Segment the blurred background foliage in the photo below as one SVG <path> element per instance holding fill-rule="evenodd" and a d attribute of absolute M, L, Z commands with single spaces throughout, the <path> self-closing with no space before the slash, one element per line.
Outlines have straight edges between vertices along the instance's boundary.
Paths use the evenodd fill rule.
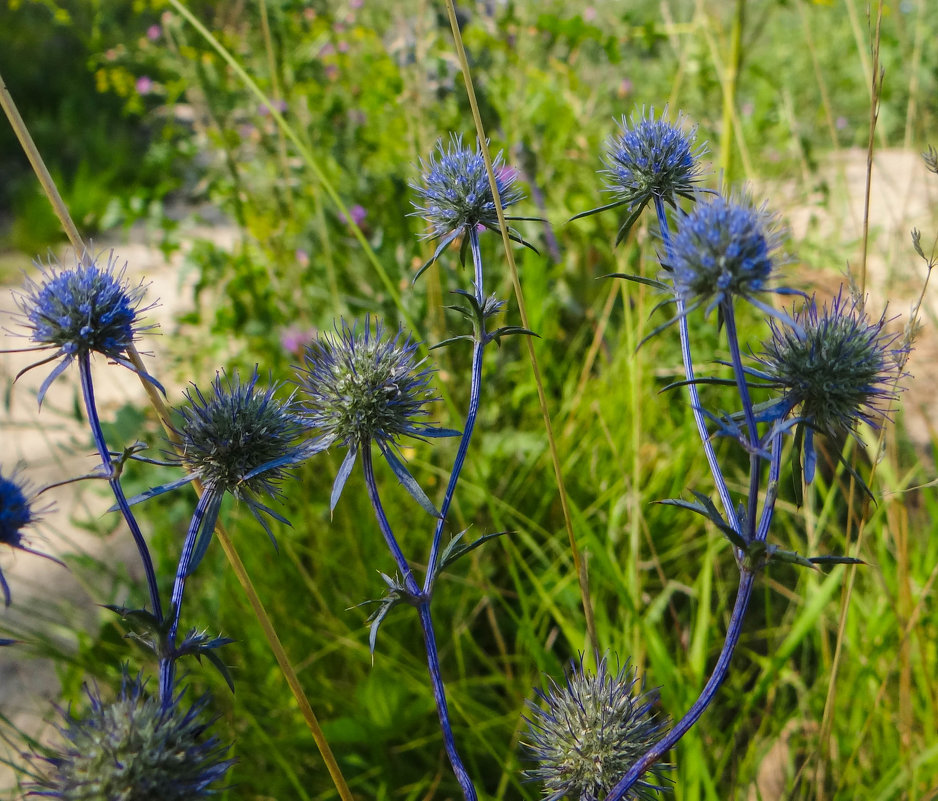
<path fill-rule="evenodd" d="M 156 345 L 164 384 L 208 383 L 217 368 L 261 369 L 285 380 L 303 342 L 341 316 L 414 320 L 418 338 L 434 343 L 462 330 L 441 306 L 471 279 L 450 255 L 411 287 L 411 277 L 432 251 L 410 203 L 421 160 L 451 131 L 475 137 L 442 3 L 206 0 L 187 4 L 259 84 L 338 192 L 349 215 L 331 203 L 310 165 L 232 69 L 167 1 L 5 0 L 0 10 L 0 70 L 85 236 L 146 237 L 169 254 L 183 248 L 193 306 Z M 656 393 L 681 372 L 676 337 L 666 333 L 637 350 L 656 299 L 648 290 L 595 279 L 612 271 L 654 275 L 656 237 L 646 228 L 614 252 L 615 214 L 563 222 L 603 201 L 600 153 L 618 118 L 646 108 L 682 110 L 710 144 L 710 184 L 789 185 L 824 207 L 838 190 L 822 167 L 832 154 L 866 146 L 870 103 L 868 22 L 857 2 L 768 1 L 487 2 L 460 4 L 461 22 L 486 129 L 529 195 L 518 213 L 549 221 L 522 224 L 541 254 L 518 252 L 520 272 L 555 421 L 579 542 L 587 555 L 602 647 L 637 665 L 675 718 L 694 700 L 719 650 L 737 578 L 732 555 L 721 538 L 682 511 L 652 502 L 712 487 L 683 395 Z M 847 570 L 808 575 L 778 567 L 765 577 L 731 673 L 717 700 L 673 756 L 676 799 L 933 798 L 938 779 L 934 572 L 938 557 L 934 493 L 903 491 L 930 479 L 934 462 L 927 442 L 913 446 L 899 429 L 876 479 L 880 490 L 894 493 L 870 508 L 846 630 L 838 635 L 839 602 Z M 508 340 L 487 365 L 480 424 L 454 511 L 451 532 L 513 532 L 477 552 L 439 586 L 433 607 L 460 747 L 485 799 L 537 798 L 539 789 L 521 781 L 524 700 L 586 647 L 583 617 L 529 364 L 520 342 Z M 353 788 L 364 799 L 445 799 L 459 793 L 444 757 L 415 618 L 399 610 L 382 627 L 374 662 L 368 652 L 365 601 L 383 592 L 377 571 L 391 568 L 360 483 L 353 479 L 330 521 L 327 498 L 339 460 L 322 455 L 285 492 L 290 528 L 278 527 L 279 556 L 243 509 L 228 509 L 229 526 Z M 184 619 L 237 638 L 227 651 L 238 685 L 233 696 L 211 672 L 192 669 L 193 685 L 212 690 L 221 733 L 236 743 L 231 799 L 333 799 L 328 776 L 224 557 L 214 548 L 193 581 Z M 885 4 L 880 57 L 886 70 L 876 145 L 923 149 L 938 116 L 938 20 L 924 0 Z M 61 244 L 61 233 L 7 125 L 0 127 L 0 246 L 34 255 Z M 788 475 L 773 540 L 799 552 L 844 553 L 850 483 L 830 455 L 805 509 L 795 510 Z M 63 650 L 36 648 L 59 663 L 64 703 L 79 700 L 82 681 L 113 682 L 130 647 L 110 619 Z M 183 491 L 143 505 L 167 592 L 193 499 Z M 468 392 L 468 348 L 437 350 L 441 424 L 459 428 Z M 432 529 L 387 473 L 385 501 L 407 553 L 423 559 Z M 454 455 L 454 443 L 406 450 L 424 488 L 438 497 Z M 74 559 L 72 568 L 100 588 L 100 603 L 128 597 L 128 576 Z M 161 440 L 153 414 L 129 408 L 113 427 L 114 441 Z M 695 321 L 704 370 L 725 356 L 712 319 Z M 499 241 L 487 234 L 482 241 L 499 296 L 512 296 Z M 171 473 L 132 465 L 127 471 L 131 494 L 169 479 Z M 352 233 L 350 215 L 391 280 L 390 289 Z M 837 640 L 847 649 L 831 704 L 827 700 Z M 191 234 L 195 222 L 231 231 L 228 243 Z M 766 330 L 758 316 L 746 311 L 745 329 L 754 349 Z M 741 455 L 721 445 L 734 482 L 745 474 Z M 842 244 L 820 239 L 790 248 L 834 252 Z M 732 396 L 713 391 L 711 408 L 729 408 Z M 818 272 L 814 265 L 796 265 L 795 276 Z M 853 255 L 838 253 L 831 274 Z"/>

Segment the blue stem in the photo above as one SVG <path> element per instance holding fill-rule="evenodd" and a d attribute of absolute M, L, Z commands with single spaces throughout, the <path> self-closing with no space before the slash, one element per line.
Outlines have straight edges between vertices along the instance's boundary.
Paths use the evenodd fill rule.
<path fill-rule="evenodd" d="M 732 657 L 740 637 L 754 582 L 755 574 L 746 568 L 742 568 L 737 596 L 723 647 L 711 675 L 697 700 L 677 724 L 633 765 L 625 775 L 606 796 L 605 801 L 620 801 L 625 798 L 630 789 L 653 765 L 661 760 L 697 721 L 710 704 L 728 672 Z"/>
<path fill-rule="evenodd" d="M 213 505 L 218 506 L 222 500 L 217 494 L 206 490 L 199 499 L 189 525 L 187 533 L 179 560 L 171 597 L 171 608 L 172 620 L 166 643 L 169 653 L 160 659 L 160 697 L 164 707 L 172 704 L 175 679 L 174 665 L 177 655 L 174 653 L 184 595 L 186 579 L 190 572 L 190 565 L 197 540 L 207 514 Z M 209 514 L 217 515 L 217 508 Z"/>
<path fill-rule="evenodd" d="M 755 539 L 757 508 L 761 458 L 757 452 L 760 444 L 756 420 L 741 357 L 732 298 L 727 296 L 721 303 L 734 374 L 746 422 L 750 456 L 750 479 L 747 518 L 747 530 L 739 533 L 748 541 Z"/>
<path fill-rule="evenodd" d="M 720 467 L 710 438 L 702 408 L 696 383 L 688 383 L 691 408 L 708 463 L 729 524 L 738 532 L 739 523 L 730 493 Z M 682 357 L 687 381 L 692 382 L 696 379 L 690 347 L 688 326 L 684 302 L 680 295 L 675 293 Z M 657 194 L 654 198 L 657 219 L 667 258 L 672 257 L 672 248 L 667 219 L 663 200 Z"/>
<path fill-rule="evenodd" d="M 378 521 L 382 534 L 401 574 L 406 588 L 415 598 L 419 599 L 423 597 L 412 571 L 394 535 L 382 506 L 375 478 L 370 444 L 366 443 L 361 447 L 362 462 L 367 492 Z"/>
<path fill-rule="evenodd" d="M 482 330 L 477 331 L 473 347 L 469 406 L 466 421 L 441 508 L 441 514 L 436 526 L 430 552 L 424 586 L 424 594 L 429 595 L 432 590 L 442 533 L 466 457 L 477 417 L 480 403 L 482 376 L 483 354 L 485 342 L 484 319 L 478 322 Z M 470 248 L 473 260 L 476 300 L 481 308 L 484 302 L 484 274 L 478 232 L 475 226 L 468 228 Z"/>
<path fill-rule="evenodd" d="M 129 506 L 118 477 L 114 474 L 110 453 L 104 437 L 96 405 L 90 367 L 90 353 L 83 352 L 78 355 L 80 381 L 87 414 L 93 437 L 102 460 L 104 469 L 108 472 L 108 481 L 117 503 L 118 507 L 130 530 L 142 562 L 146 578 L 153 614 L 162 623 L 163 615 L 155 572 L 146 541 Z"/>
<path fill-rule="evenodd" d="M 456 748 L 455 740 L 449 715 L 444 686 L 441 674 L 433 624 L 428 599 L 420 604 L 418 609 L 424 636 L 428 667 L 430 675 L 446 752 L 452 768 L 466 801 L 476 801 L 477 797 L 475 789 Z"/>
<path fill-rule="evenodd" d="M 443 735 L 445 748 L 455 775 L 467 801 L 476 801 L 476 792 L 456 749 L 445 696 L 445 688 L 441 677 L 438 654 L 428 598 L 420 589 L 391 529 L 381 502 L 374 474 L 370 447 L 362 447 L 362 454 L 366 488 L 383 535 L 402 575 L 407 589 L 417 602 L 424 637 L 428 668 Z"/>
<path fill-rule="evenodd" d="M 472 367 L 469 405 L 465 425 L 445 494 L 441 506 L 441 515 L 436 525 L 428 563 L 424 586 L 424 594 L 431 594 L 443 529 L 448 513 L 465 460 L 478 414 L 480 403 L 484 344 L 476 340 L 473 346 Z"/>
<path fill-rule="evenodd" d="M 769 486 L 777 488 L 780 477 L 783 437 L 783 433 L 775 433 L 772 437 L 772 441 L 770 446 L 771 456 L 769 474 Z M 775 493 L 773 492 L 771 497 L 767 497 L 762 513 L 755 539 L 762 542 L 766 541 L 769 529 L 774 515 L 775 505 Z"/>
<path fill-rule="evenodd" d="M 484 300 L 484 292 L 483 288 L 484 284 L 483 269 L 478 231 L 475 225 L 469 227 L 470 250 L 472 255 L 474 268 L 474 285 L 476 293 L 476 299 L 481 306 Z"/>

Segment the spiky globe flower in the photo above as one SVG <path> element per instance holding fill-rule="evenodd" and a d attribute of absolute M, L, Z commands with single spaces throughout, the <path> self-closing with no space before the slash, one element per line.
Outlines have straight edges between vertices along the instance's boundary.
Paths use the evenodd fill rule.
<path fill-rule="evenodd" d="M 792 326 L 772 320 L 772 339 L 763 344 L 763 351 L 757 360 L 760 366 L 755 374 L 777 386 L 783 394 L 776 415 L 783 417 L 795 412 L 809 427 L 805 445 L 807 464 L 813 464 L 812 433 L 816 431 L 829 436 L 854 432 L 860 421 L 877 428 L 896 399 L 899 367 L 909 347 L 898 340 L 898 335 L 888 331 L 885 311 L 875 322 L 865 313 L 862 298 L 846 298 L 842 291 L 829 303 L 819 308 L 813 297 L 794 316 Z"/>
<path fill-rule="evenodd" d="M 655 199 L 676 207 L 678 197 L 696 200 L 695 188 L 701 177 L 702 170 L 700 162 L 707 149 L 705 145 L 695 145 L 696 125 L 685 132 L 686 124 L 683 114 L 679 114 L 676 123 L 666 121 L 667 107 L 661 118 L 656 119 L 653 107 L 648 114 L 634 112 L 630 119 L 623 117 L 619 123 L 619 132 L 607 141 L 603 158 L 606 168 L 600 172 L 606 177 L 606 188 L 613 196 L 613 202 L 575 215 L 573 220 L 622 206 L 629 212 L 618 230 L 616 245 L 625 239 L 648 203 Z"/>
<path fill-rule="evenodd" d="M 296 465 L 309 455 L 308 448 L 297 440 L 305 429 L 295 396 L 279 401 L 275 396 L 280 384 L 261 387 L 256 367 L 249 381 L 244 384 L 236 370 L 233 379 L 222 373 L 216 374 L 208 398 L 194 383 L 185 393 L 186 403 L 175 408 L 181 420 L 174 426 L 181 440 L 180 461 L 193 478 L 197 478 L 211 492 L 227 492 L 250 503 L 254 495 L 278 495 L 280 483 Z"/>
<path fill-rule="evenodd" d="M 423 182 L 410 184 L 418 192 L 418 201 L 413 204 L 417 215 L 422 217 L 433 227 L 429 237 L 436 238 L 461 233 L 468 227 L 481 226 L 497 230 L 498 223 L 493 196 L 481 148 L 471 149 L 463 146 L 461 136 L 451 135 L 448 148 L 441 139 L 437 143 L 436 150 L 425 163 L 421 160 Z M 517 174 L 503 166 L 503 156 L 500 151 L 492 160 L 499 196 L 503 209 L 521 200 L 524 195 L 513 185 Z"/>
<path fill-rule="evenodd" d="M 493 195 L 481 148 L 471 149 L 463 146 L 462 137 L 452 134 L 447 147 L 441 138 L 437 143 L 436 149 L 425 163 L 421 159 L 422 183 L 410 183 L 417 194 L 414 216 L 422 217 L 432 227 L 426 238 L 441 240 L 432 257 L 418 272 L 418 276 L 437 259 L 453 241 L 470 230 L 482 227 L 497 231 L 499 226 Z M 504 210 L 523 198 L 523 194 L 514 184 L 518 173 L 503 164 L 503 156 L 501 151 L 492 159 L 499 199 Z M 526 246 L 532 247 L 511 230 L 510 238 Z M 507 220 L 526 219 L 506 215 Z"/>
<path fill-rule="evenodd" d="M 610 673 L 605 656 L 600 661 L 595 674 L 588 672 L 580 662 L 572 662 L 566 673 L 565 687 L 550 679 L 548 692 L 535 690 L 543 705 L 528 702 L 533 715 L 528 720 L 530 742 L 524 744 L 538 766 L 526 772 L 527 779 L 542 782 L 545 797 L 550 801 L 567 797 L 576 801 L 600 801 L 618 782 L 639 758 L 660 739 L 667 727 L 667 720 L 655 712 L 658 696 L 655 690 L 645 692 L 633 668 L 627 664 L 614 674 Z M 662 774 L 670 766 L 658 763 L 636 783 L 625 799 L 652 799 L 664 788 Z"/>
<path fill-rule="evenodd" d="M 774 219 L 764 206 L 756 208 L 747 197 L 731 198 L 716 196 L 708 200 L 700 202 L 687 214 L 681 216 L 664 266 L 672 273 L 676 293 L 687 303 L 710 301 L 708 310 L 733 296 L 741 296 L 763 309 L 771 312 L 770 308 L 756 299 L 753 294 L 763 291 L 781 291 L 768 286 L 775 269 L 776 254 L 781 240 Z"/>
<path fill-rule="evenodd" d="M 9 546 L 10 548 L 33 552 L 26 546 L 24 538 L 24 529 L 37 521 L 38 517 L 33 509 L 24 487 L 14 476 L 6 477 L 0 471 L 0 544 Z M 0 570 L 0 590 L 3 594 L 5 605 L 9 606 L 11 599 L 8 583 Z"/>
<path fill-rule="evenodd" d="M 416 485 L 395 452 L 399 440 L 403 437 L 415 438 L 452 436 L 459 433 L 427 424 L 428 404 L 438 400 L 430 385 L 432 369 L 420 369 L 423 362 L 416 359 L 418 344 L 398 330 L 396 334 L 386 333 L 379 321 L 373 324 L 367 317 L 363 326 L 350 326 L 343 320 L 334 335 L 322 334 L 307 347 L 299 382 L 305 396 L 304 411 L 308 423 L 317 433 L 313 448 L 322 451 L 337 443 L 348 450 L 333 487 L 331 505 L 333 509 L 352 470 L 359 451 L 376 444 L 398 477 L 413 495 Z"/>
<path fill-rule="evenodd" d="M 664 117 L 668 110 L 657 120 L 653 107 L 647 117 L 643 109 L 641 115 L 633 114 L 628 121 L 624 116 L 619 123 L 619 133 L 611 137 L 607 143 L 604 158 L 607 167 L 603 172 L 607 180 L 607 189 L 616 197 L 615 205 L 625 205 L 629 208 L 645 204 L 654 197 L 659 197 L 672 206 L 676 205 L 676 197 L 694 198 L 694 189 L 701 176 L 700 158 L 706 153 L 706 145 L 695 145 L 697 126 L 686 129 L 684 114 L 679 114 L 676 123 L 668 122 Z"/>
<path fill-rule="evenodd" d="M 69 366 L 73 359 L 95 352 L 132 370 L 137 370 L 126 358 L 127 350 L 145 327 L 139 325 L 140 304 L 145 292 L 144 284 L 130 285 L 125 276 L 126 264 L 118 270 L 112 250 L 104 267 L 100 266 L 97 259 L 81 258 L 74 268 L 64 269 L 57 266 L 40 267 L 41 282 L 27 278 L 24 292 L 16 297 L 36 350 L 55 349 L 52 355 L 21 372 L 62 358 L 43 382 L 39 392 L 40 405 L 49 386 Z"/>
<path fill-rule="evenodd" d="M 218 785 L 234 762 L 225 758 L 229 747 L 221 745 L 217 737 L 207 734 L 210 723 L 201 720 L 206 703 L 204 698 L 189 706 L 183 704 L 183 692 L 164 706 L 158 699 L 147 694 L 141 680 L 124 677 L 119 697 L 112 701 L 103 701 L 96 690 L 88 692 L 91 707 L 83 718 L 64 712 L 64 725 L 58 727 L 65 741 L 58 751 L 42 758 L 47 764 L 39 779 L 32 785 L 30 794 L 72 801 L 192 801 L 213 796 L 221 789 Z"/>
<path fill-rule="evenodd" d="M 210 394 L 206 394 L 194 384 L 184 393 L 187 402 L 175 408 L 178 418 L 173 426 L 178 442 L 177 452 L 170 457 L 186 470 L 186 476 L 148 491 L 129 500 L 133 504 L 175 489 L 197 479 L 205 490 L 199 502 L 190 533 L 197 540 L 187 572 L 193 571 L 207 551 L 225 492 L 245 503 L 276 546 L 276 541 L 265 514 L 289 525 L 287 520 L 259 500 L 258 496 L 279 497 L 281 483 L 294 468 L 314 452 L 308 444 L 297 440 L 306 428 L 293 395 L 282 401 L 275 397 L 279 384 L 261 388 L 256 367 L 249 381 L 243 384 L 237 371 L 233 379 L 222 373 L 216 374 Z"/>

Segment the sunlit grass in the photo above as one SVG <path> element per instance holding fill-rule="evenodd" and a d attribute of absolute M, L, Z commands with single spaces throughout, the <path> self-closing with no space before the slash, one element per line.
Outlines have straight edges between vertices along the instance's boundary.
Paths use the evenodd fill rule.
<path fill-rule="evenodd" d="M 464 29 L 490 137 L 523 168 L 533 214 L 544 214 L 552 225 L 527 224 L 544 255 L 519 255 L 519 268 L 554 423 L 573 527 L 587 565 L 600 649 L 635 664 L 661 692 L 663 708 L 677 718 L 697 696 L 723 640 L 737 572 L 727 543 L 695 518 L 654 501 L 712 489 L 684 394 L 658 391 L 680 376 L 676 338 L 665 333 L 637 350 L 657 299 L 648 288 L 595 279 L 611 272 L 655 273 L 657 240 L 647 229 L 614 251 L 615 222 L 599 217 L 566 226 L 564 220 L 602 199 L 598 153 L 617 116 L 669 101 L 699 123 L 728 179 L 791 177 L 803 198 L 813 189 L 826 152 L 862 143 L 867 80 L 848 24 L 833 25 L 831 7 L 798 3 L 743 20 L 740 72 L 728 105 L 722 52 L 735 20 L 718 8 L 638 8 L 626 21 L 608 4 L 598 4 L 596 22 L 558 8 L 519 7 L 516 20 L 493 21 L 480 14 Z M 238 180 L 228 185 L 216 175 L 211 198 L 232 213 L 237 192 L 244 236 L 235 258 L 216 252 L 204 258 L 199 309 L 185 335 L 164 345 L 177 359 L 180 384 L 216 367 L 217 354 L 284 372 L 291 358 L 279 348 L 279 330 L 295 322 L 321 328 L 338 315 L 381 312 L 391 321 L 407 316 L 430 345 L 455 323 L 436 310 L 454 284 L 455 256 L 410 287 L 413 268 L 429 256 L 408 213 L 406 181 L 436 135 L 473 129 L 451 58 L 452 43 L 427 2 L 413 21 L 391 8 L 376 9 L 354 24 L 336 88 L 303 77 L 292 37 L 306 49 L 341 36 L 324 24 L 303 25 L 268 7 L 279 48 L 236 27 L 217 31 L 259 93 L 272 94 L 268 60 L 278 58 L 290 113 L 263 137 L 257 164 L 236 166 Z M 901 417 L 875 473 L 876 504 L 868 506 L 843 642 L 828 754 L 819 742 L 848 567 L 813 574 L 774 566 L 760 582 L 733 669 L 710 710 L 674 753 L 674 798 L 928 798 L 938 784 L 934 584 L 938 552 L 933 489 L 909 489 L 933 478 L 931 455 L 904 440 Z M 454 531 L 510 531 L 452 570 L 435 597 L 434 614 L 457 736 L 485 798 L 538 798 L 537 787 L 521 782 L 524 700 L 588 647 L 583 609 L 529 367 L 520 343 L 508 341 L 487 368 L 480 428 L 452 515 Z M 415 619 L 397 609 L 381 629 L 373 661 L 368 649 L 365 599 L 379 597 L 391 565 L 371 517 L 363 486 L 353 478 L 332 520 L 327 503 L 336 463 L 308 466 L 286 496 L 292 528 L 278 527 L 279 555 L 242 509 L 231 508 L 231 533 L 355 794 L 368 799 L 444 799 L 457 793 L 441 745 Z M 238 689 L 233 696 L 210 670 L 190 673 L 195 689 L 210 688 L 240 761 L 228 799 L 334 799 L 335 791 L 245 599 L 219 551 L 212 551 L 193 581 L 188 617 L 238 640 L 228 651 Z M 857 542 L 845 540 L 849 479 L 829 461 L 799 511 L 786 473 L 772 540 L 800 553 L 842 553 Z M 175 29 L 179 74 L 217 97 L 215 149 L 238 114 L 257 103 L 182 25 Z M 129 651 L 113 621 L 66 649 L 39 648 L 61 667 L 67 703 L 87 677 L 113 680 L 122 658 L 140 664 L 142 650 Z M 182 495 L 148 509 L 163 574 L 171 573 L 193 498 Z M 467 352 L 434 350 L 448 402 L 440 423 L 458 427 L 466 393 Z M 889 143 L 917 137 L 933 108 L 910 92 L 905 102 L 886 100 L 882 134 Z M 430 532 L 408 503 L 388 492 L 389 512 L 410 552 L 424 553 Z M 408 454 L 432 497 L 438 494 L 454 449 L 445 445 Z M 396 67 L 375 30 L 412 25 L 419 35 L 412 61 Z M 902 17 L 888 31 L 885 56 L 895 63 L 918 34 Z M 314 93 L 342 119 L 361 103 L 370 123 L 331 128 L 330 114 L 303 105 Z M 835 270 L 847 260 L 829 236 L 791 249 L 828 255 Z M 714 317 L 693 319 L 703 353 L 718 348 Z M 336 215 L 369 200 L 365 231 L 349 230 Z M 367 130 L 386 119 L 388 97 L 422 98 L 395 110 L 396 131 Z M 745 322 L 745 340 L 757 348 L 765 330 L 755 316 Z M 288 148 L 288 196 L 282 196 L 284 130 L 303 163 Z M 787 42 L 813 33 L 795 60 Z M 734 492 L 744 477 L 742 462 L 729 476 Z M 155 486 L 154 474 L 137 471 L 132 481 Z M 859 454 L 864 476 L 878 452 Z M 501 265 L 493 236 L 485 256 Z M 556 237 L 561 260 L 553 261 L 548 235 Z M 295 258 L 301 247 L 311 255 L 308 269 Z M 43 638 L 43 617 L 30 636 Z M 442 99 L 427 100 L 430 82 Z M 145 438 L 160 437 L 152 420 Z M 505 273 L 498 294 L 510 294 Z"/>

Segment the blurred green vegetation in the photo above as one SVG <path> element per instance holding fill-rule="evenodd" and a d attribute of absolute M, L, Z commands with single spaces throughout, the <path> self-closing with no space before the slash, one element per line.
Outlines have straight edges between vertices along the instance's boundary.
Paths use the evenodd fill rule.
<path fill-rule="evenodd" d="M 656 299 L 648 290 L 595 279 L 612 271 L 654 275 L 656 238 L 646 229 L 614 252 L 615 215 L 563 223 L 603 199 L 599 156 L 617 118 L 648 107 L 681 109 L 696 123 L 725 182 L 795 179 L 824 201 L 832 190 L 817 167 L 832 151 L 866 145 L 869 110 L 867 21 L 855 3 L 754 2 L 738 17 L 732 3 L 597 2 L 587 7 L 547 1 L 467 4 L 462 27 L 487 132 L 520 174 L 529 197 L 518 212 L 551 222 L 522 224 L 543 255 L 517 253 L 581 547 L 588 561 L 601 647 L 637 665 L 675 718 L 695 699 L 721 646 L 738 573 L 724 541 L 685 512 L 653 502 L 712 486 L 683 395 L 657 393 L 681 372 L 676 338 L 668 333 L 637 349 Z M 411 288 L 409 279 L 432 251 L 410 204 L 412 182 L 438 137 L 474 131 L 442 4 L 367 2 L 195 3 L 188 5 L 257 80 L 361 223 L 362 232 L 398 291 L 390 293 L 310 167 L 228 65 L 166 2 L 9 2 L 0 25 L 0 70 L 85 233 L 145 218 L 156 226 L 167 248 L 181 244 L 178 209 L 220 209 L 235 235 L 232 248 L 197 240 L 186 251 L 196 302 L 177 333 L 152 346 L 168 358 L 167 384 L 208 383 L 217 368 L 260 368 L 285 379 L 297 357 L 283 342 L 367 313 L 418 321 L 417 337 L 433 344 L 460 324 L 441 310 L 449 292 L 470 280 L 450 254 Z M 938 622 L 932 590 L 938 555 L 934 494 L 905 490 L 930 479 L 930 466 L 899 431 L 878 468 L 876 488 L 889 494 L 871 507 L 859 554 L 870 564 L 859 571 L 843 636 L 836 631 L 846 569 L 810 575 L 775 567 L 762 583 L 731 672 L 716 701 L 674 754 L 676 799 L 760 798 L 773 771 L 779 782 L 776 798 L 927 799 L 938 785 L 938 704 L 934 683 Z M 458 566 L 436 592 L 434 614 L 459 747 L 484 798 L 537 798 L 539 789 L 521 781 L 524 699 L 586 647 L 584 621 L 531 372 L 522 343 L 512 340 L 488 357 L 479 427 L 452 515 L 451 533 L 511 531 Z M 400 608 L 383 625 L 372 663 L 362 602 L 380 596 L 391 565 L 358 477 L 353 477 L 331 521 L 327 501 L 338 459 L 320 455 L 288 488 L 278 556 L 246 510 L 232 506 L 224 516 L 353 790 L 363 799 L 446 799 L 459 795 L 442 749 L 416 618 Z M 337 797 L 252 613 L 220 550 L 214 547 L 192 581 L 183 620 L 238 639 L 227 651 L 238 687 L 233 696 L 212 672 L 191 668 L 194 692 L 208 687 L 239 762 L 225 799 L 324 799 Z M 886 72 L 877 144 L 922 147 L 938 116 L 938 21 L 922 1 L 887 5 L 881 56 Z M 799 552 L 843 554 L 850 483 L 829 457 L 804 510 L 795 510 L 786 475 L 773 541 Z M 0 125 L 0 200 L 7 243 L 33 253 L 59 240 L 59 232 L 6 130 Z M 78 701 L 83 680 L 113 681 L 129 648 L 111 621 L 62 658 L 63 702 Z M 144 505 L 167 595 L 194 495 L 184 490 Z M 387 473 L 380 475 L 390 516 L 408 556 L 424 560 L 432 528 Z M 435 350 L 444 426 L 459 427 L 468 392 L 468 349 Z M 441 442 L 406 453 L 430 497 L 439 496 L 456 446 Z M 726 357 L 713 320 L 694 319 L 701 364 Z M 830 744 L 819 738 L 837 640 L 843 644 Z M 482 242 L 500 297 L 512 296 L 496 237 Z M 155 420 L 148 413 L 114 439 L 161 441 Z M 169 477 L 139 465 L 128 469 L 128 492 L 140 491 Z M 102 584 L 102 603 L 126 583 L 116 575 L 109 591 L 95 565 L 75 565 Z M 722 444 L 735 490 L 746 465 Z M 756 348 L 765 325 L 747 311 L 746 338 Z M 741 35 L 734 89 L 729 91 L 734 24 Z M 732 396 L 708 393 L 714 408 L 730 408 Z"/>

